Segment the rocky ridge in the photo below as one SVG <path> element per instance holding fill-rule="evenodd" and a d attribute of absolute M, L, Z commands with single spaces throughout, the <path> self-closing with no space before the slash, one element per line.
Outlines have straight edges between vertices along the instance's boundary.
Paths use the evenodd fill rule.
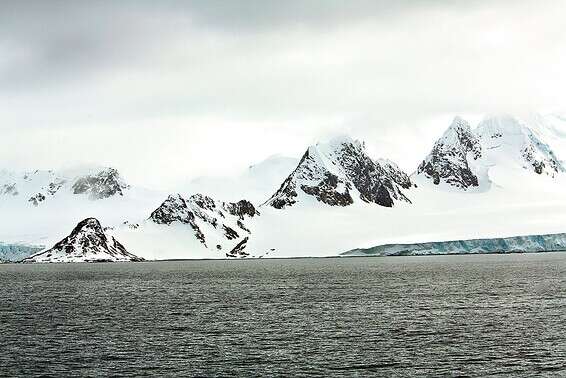
<path fill-rule="evenodd" d="M 186 225 L 193 231 L 196 238 L 207 248 L 225 252 L 227 257 L 242 257 L 247 256 L 244 246 L 252 231 L 248 221 L 260 214 L 248 200 L 242 200 L 235 202 L 224 202 L 215 200 L 208 196 L 200 194 L 196 194 L 186 198 L 179 194 L 171 195 L 150 215 L 149 220 L 157 224 L 166 225 L 177 223 Z"/>

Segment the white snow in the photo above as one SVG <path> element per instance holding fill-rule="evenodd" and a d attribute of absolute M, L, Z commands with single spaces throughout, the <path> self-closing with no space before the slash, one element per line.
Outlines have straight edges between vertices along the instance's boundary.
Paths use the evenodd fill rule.
<path fill-rule="evenodd" d="M 278 188 L 291 171 L 297 166 L 299 159 L 280 155 L 273 155 L 262 161 L 249 167 L 243 172 L 238 172 L 232 176 L 224 177 L 200 177 L 192 180 L 183 188 L 182 193 L 201 193 L 226 201 L 237 201 L 245 198 L 255 205 L 261 204 L 274 193 L 274 188 Z"/>
<path fill-rule="evenodd" d="M 422 175 L 412 175 L 415 187 L 405 193 L 412 203 L 397 202 L 392 209 L 358 200 L 346 207 L 325 205 L 311 196 L 305 196 L 294 206 L 278 209 L 265 205 L 258 208 L 260 216 L 246 222 L 252 231 L 246 250 L 253 257 L 333 256 L 352 249 L 391 243 L 412 243 L 558 233 L 566 231 L 566 174 L 561 164 L 554 171 L 548 162 L 555 156 L 558 161 L 566 155 L 566 119 L 556 115 L 538 115 L 522 119 L 504 116 L 488 117 L 471 131 L 479 138 L 483 156 L 477 160 L 467 156 L 472 170 L 478 175 L 480 187 L 475 190 L 461 190 L 445 183 L 437 185 Z M 196 239 L 193 229 L 184 224 L 158 225 L 146 219 L 166 199 L 166 194 L 132 187 L 122 195 L 95 201 L 72 194 L 68 186 L 69 176 L 47 171 L 38 171 L 25 175 L 5 172 L 0 175 L 0 209 L 0 242 L 50 245 L 62 239 L 81 220 L 87 217 L 96 217 L 105 225 L 115 227 L 111 233 L 133 254 L 148 259 L 197 258 L 224 258 L 227 247 L 216 251 L 215 243 L 227 245 L 220 234 L 207 223 L 198 223 L 205 234 L 211 235 L 206 247 Z M 246 173 L 226 179 L 200 179 L 192 182 L 193 187 L 208 187 L 215 200 L 232 201 L 246 198 L 257 204 L 263 202 L 278 190 L 282 182 L 296 167 L 299 159 L 274 157 L 250 168 Z M 334 145 L 350 138 L 340 138 L 328 143 L 310 147 L 309 152 L 321 166 L 343 179 L 345 173 L 333 162 Z M 67 180 L 54 194 L 49 196 L 36 207 L 27 200 L 39 191 L 45 192 L 50 183 Z M 543 174 L 537 174 L 523 153 L 526 149 L 533 160 L 546 162 Z M 302 178 L 317 184 L 317 171 Z M 15 182 L 18 193 L 15 197 L 5 185 Z M 454 129 L 444 134 L 445 140 L 453 139 Z M 378 160 L 383 167 L 385 160 Z M 338 190 L 344 190 L 341 182 Z"/>

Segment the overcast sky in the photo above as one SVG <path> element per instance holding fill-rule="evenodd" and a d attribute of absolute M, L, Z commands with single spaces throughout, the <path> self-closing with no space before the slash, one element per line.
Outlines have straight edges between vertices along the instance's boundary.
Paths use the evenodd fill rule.
<path fill-rule="evenodd" d="M 117 166 L 130 181 L 165 188 L 192 176 L 228 174 L 275 153 L 299 156 L 309 143 L 343 132 L 365 140 L 374 157 L 389 157 L 411 171 L 454 115 L 563 109 L 566 95 L 566 34 L 564 1 L 454 1 L 382 0 L 192 1 L 55 1 L 0 1 L 0 168 L 58 168 L 83 163 Z"/>

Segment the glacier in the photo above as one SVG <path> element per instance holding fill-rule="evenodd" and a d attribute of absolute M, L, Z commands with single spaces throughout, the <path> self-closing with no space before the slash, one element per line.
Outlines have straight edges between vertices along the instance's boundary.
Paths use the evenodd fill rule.
<path fill-rule="evenodd" d="M 4 243 L 0 242 L 0 261 L 9 262 L 13 262 L 20 261 L 44 249 L 44 246 L 40 246 L 20 244 L 12 244 Z"/>
<path fill-rule="evenodd" d="M 341 256 L 403 256 L 430 255 L 488 253 L 520 253 L 551 252 L 566 251 L 566 233 L 560 233 L 558 234 L 533 235 L 499 238 L 477 239 L 401 244 L 386 244 L 368 248 L 355 249 L 342 253 Z"/>

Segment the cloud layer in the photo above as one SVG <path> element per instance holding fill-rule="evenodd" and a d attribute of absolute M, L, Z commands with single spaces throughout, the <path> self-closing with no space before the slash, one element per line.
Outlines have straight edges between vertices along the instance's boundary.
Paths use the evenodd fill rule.
<path fill-rule="evenodd" d="M 250 1 L 94 1 L 3 1 L 0 8 L 0 126 L 3 135 L 0 159 L 5 166 L 43 168 L 90 162 L 115 165 L 136 181 L 148 181 L 157 186 L 173 182 L 180 176 L 228 172 L 277 152 L 299 154 L 305 145 L 335 132 L 351 132 L 364 139 L 377 154 L 383 152 L 411 168 L 444 126 L 446 116 L 457 113 L 522 112 L 544 109 L 560 109 L 565 102 L 566 34 L 562 19 L 566 6 L 563 1 L 298 1 L 272 2 Z M 402 150 L 406 139 L 415 144 L 414 156 Z"/>

